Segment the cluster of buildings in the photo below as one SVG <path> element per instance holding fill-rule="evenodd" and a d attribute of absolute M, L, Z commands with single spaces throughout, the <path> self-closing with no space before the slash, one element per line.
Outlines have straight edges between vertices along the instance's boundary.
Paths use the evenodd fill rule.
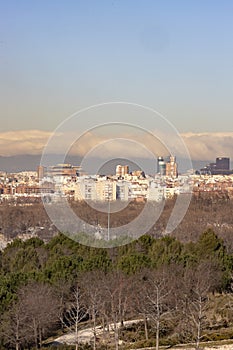
<path fill-rule="evenodd" d="M 176 162 L 176 158 L 173 156 L 168 157 L 170 158 L 158 157 L 157 164 L 157 173 L 161 175 L 161 176 L 165 176 L 171 178 L 177 178 L 178 176 L 178 167 Z"/>
<path fill-rule="evenodd" d="M 210 195 L 217 195 L 220 197 L 226 197 L 226 196 L 231 199 L 233 199 L 233 175 L 220 175 L 222 174 L 215 175 L 205 174 L 203 175 L 193 175 L 192 178 L 193 184 L 193 188 L 192 190 L 194 195 L 198 197 L 202 196 L 203 194 Z"/>
<path fill-rule="evenodd" d="M 207 164 L 205 167 L 196 172 L 197 174 L 208 175 L 231 175 L 233 174 L 233 170 L 230 170 L 230 158 L 226 157 L 218 157 L 217 159 L 216 157 L 216 162 Z"/>
<path fill-rule="evenodd" d="M 196 174 L 192 176 L 193 182 L 193 194 L 197 196 L 201 196 L 202 194 L 213 195 L 211 194 L 217 195 L 220 197 L 226 196 L 229 198 L 233 198 L 233 170 L 230 169 L 230 158 L 226 157 L 218 157 L 215 162 L 207 164 L 207 165 L 194 173 Z"/>
<path fill-rule="evenodd" d="M 115 174 L 109 175 L 83 175 L 80 167 L 75 167 L 69 164 L 63 164 L 45 169 L 40 166 L 38 169 L 38 178 L 40 184 L 48 187 L 48 183 L 54 183 L 54 199 L 57 194 L 73 197 L 76 200 L 105 201 L 113 201 L 117 200 L 126 201 L 132 200 L 141 201 L 149 200 L 160 201 L 164 198 L 170 198 L 177 194 L 183 190 L 184 180 L 181 176 L 178 180 L 177 164 L 174 157 L 172 155 L 167 161 L 166 177 L 158 171 L 157 176 L 153 177 L 147 175 L 141 170 L 137 170 L 130 172 L 128 165 L 117 164 Z"/>
<path fill-rule="evenodd" d="M 230 162 L 229 158 L 217 158 L 216 163 L 212 163 L 195 174 L 178 175 L 178 167 L 175 156 L 171 156 L 167 158 L 158 157 L 157 162 L 157 172 L 155 176 L 146 175 L 143 171 L 137 170 L 130 172 L 128 165 L 117 165 L 115 174 L 109 175 L 85 175 L 80 166 L 74 166 L 70 164 L 60 164 L 46 168 L 42 166 L 38 167 L 37 172 L 23 172 L 14 174 L 0 173 L 0 201 L 18 198 L 39 198 L 44 195 L 51 201 L 55 200 L 61 196 L 65 196 L 78 201 L 84 200 L 97 201 L 113 201 L 117 200 L 126 201 L 132 200 L 139 201 L 159 201 L 170 198 L 181 193 L 223 192 L 233 196 L 233 172 L 230 171 Z"/>
<path fill-rule="evenodd" d="M 161 156 L 158 161 L 158 174 L 154 177 L 146 175 L 143 171 L 137 170 L 130 172 L 128 165 L 117 165 L 115 174 L 102 176 L 103 175 L 84 175 L 80 166 L 74 166 L 70 164 L 60 164 L 46 168 L 42 166 L 38 167 L 37 172 L 24 172 L 13 174 L 0 173 L 0 198 L 3 199 L 31 197 L 37 197 L 46 196 L 52 200 L 56 200 L 60 195 L 69 197 L 75 200 L 106 201 L 113 201 L 117 200 L 126 201 L 132 200 L 141 201 L 149 200 L 156 201 L 160 201 L 164 198 L 170 198 L 179 193 L 184 191 L 186 179 L 183 175 L 178 177 L 176 158 L 172 156 L 166 162 Z M 165 174 L 160 170 L 163 168 L 162 161 L 165 166 L 166 173 Z"/>

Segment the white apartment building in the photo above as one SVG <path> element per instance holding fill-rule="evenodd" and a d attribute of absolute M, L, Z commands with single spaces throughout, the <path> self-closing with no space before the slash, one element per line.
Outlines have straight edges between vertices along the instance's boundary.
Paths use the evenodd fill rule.
<path fill-rule="evenodd" d="M 158 185 L 157 183 L 152 181 L 148 189 L 147 198 L 148 201 L 154 201 L 159 202 L 163 200 L 164 198 L 165 187 L 163 186 Z"/>
<path fill-rule="evenodd" d="M 114 181 L 108 180 L 105 180 L 101 181 L 97 181 L 96 184 L 96 199 L 102 201 L 115 201 L 116 199 L 116 182 Z"/>
<path fill-rule="evenodd" d="M 124 201 L 128 201 L 129 197 L 129 186 L 130 186 L 129 182 L 123 181 L 122 182 L 118 181 L 116 184 L 116 193 L 117 199 Z"/>
<path fill-rule="evenodd" d="M 91 178 L 86 178 L 88 179 L 81 180 L 78 184 L 77 182 L 77 187 L 80 187 L 78 188 L 77 189 L 80 196 L 81 194 L 81 199 L 84 200 L 93 200 L 93 201 L 97 200 L 96 191 L 96 180 Z"/>
<path fill-rule="evenodd" d="M 74 194 L 75 200 L 82 200 L 103 201 L 112 201 L 116 200 L 116 182 L 111 180 L 96 178 L 84 178 L 78 180 L 75 186 L 75 192 Z"/>
<path fill-rule="evenodd" d="M 129 189 L 129 199 L 143 198 L 147 198 L 147 194 L 149 185 L 147 180 L 145 181 L 144 179 L 143 181 L 137 180 L 139 181 L 134 181 L 130 182 Z"/>

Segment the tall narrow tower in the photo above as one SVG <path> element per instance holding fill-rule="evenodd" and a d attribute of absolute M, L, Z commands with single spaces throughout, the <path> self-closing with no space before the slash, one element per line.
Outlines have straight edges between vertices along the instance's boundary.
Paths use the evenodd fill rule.
<path fill-rule="evenodd" d="M 176 161 L 176 157 L 171 155 L 169 159 L 169 162 L 166 163 L 166 176 L 172 178 L 176 178 L 178 175 L 178 169 Z"/>
<path fill-rule="evenodd" d="M 42 180 L 45 174 L 45 170 L 44 166 L 41 166 L 41 165 L 37 167 L 37 175 L 39 180 Z"/>
<path fill-rule="evenodd" d="M 161 175 L 161 176 L 165 176 L 166 174 L 166 164 L 163 157 L 161 156 L 159 156 L 157 160 L 157 173 Z"/>

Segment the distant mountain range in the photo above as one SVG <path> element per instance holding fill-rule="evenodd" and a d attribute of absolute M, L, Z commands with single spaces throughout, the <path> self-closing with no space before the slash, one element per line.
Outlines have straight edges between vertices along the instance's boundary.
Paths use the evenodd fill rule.
<path fill-rule="evenodd" d="M 12 172 L 18 172 L 26 170 L 31 170 L 35 171 L 37 167 L 40 163 L 40 155 L 18 155 L 16 156 L 11 156 L 7 157 L 3 156 L 0 156 L 0 169 L 1 171 Z"/>

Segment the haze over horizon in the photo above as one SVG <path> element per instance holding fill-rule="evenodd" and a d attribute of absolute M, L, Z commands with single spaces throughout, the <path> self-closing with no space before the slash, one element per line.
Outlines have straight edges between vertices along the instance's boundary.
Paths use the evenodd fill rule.
<path fill-rule="evenodd" d="M 157 171 L 157 162 L 155 159 L 143 158 L 145 159 L 135 158 L 130 157 L 130 160 L 124 159 L 115 158 L 110 162 L 106 162 L 102 160 L 104 159 L 92 158 L 88 164 L 85 164 L 83 171 L 90 175 L 96 175 L 96 169 L 98 169 L 97 173 L 101 175 L 108 175 L 115 174 L 116 164 L 126 164 L 130 166 L 130 171 L 141 169 L 148 175 L 154 176 Z M 40 163 L 41 159 L 41 155 L 20 155 L 14 156 L 4 157 L 0 156 L 0 172 L 15 173 L 25 171 L 37 171 L 37 168 Z M 192 170 L 188 168 L 189 163 L 184 159 L 178 159 L 178 170 L 179 174 L 185 173 L 190 170 Z M 206 161 L 192 161 L 193 169 L 198 170 L 204 167 L 208 163 L 215 161 L 215 159 L 210 159 Z M 65 162 L 74 165 L 80 165 L 82 161 L 82 158 L 78 156 L 70 156 L 66 158 Z M 60 161 L 56 162 L 56 155 L 54 158 L 54 164 L 50 165 L 56 165 Z M 230 168 L 233 169 L 233 161 L 231 160 Z M 139 165 L 139 164 L 143 164 L 143 167 Z"/>
<path fill-rule="evenodd" d="M 232 99 L 233 85 L 233 4 L 230 0 L 216 1 L 160 1 L 156 2 L 149 0 L 145 2 L 133 1 L 70 1 L 32 2 L 28 0 L 15 1 L 1 3 L 0 22 L 0 69 L 1 81 L 0 85 L 1 107 L 0 156 L 40 155 L 53 130 L 70 115 L 85 107 L 104 102 L 115 101 L 133 102 L 150 107 L 160 112 L 176 128 L 183 138 L 194 161 L 213 161 L 219 156 L 233 157 Z M 89 133 L 85 140 L 84 147 L 75 153 L 80 156 L 98 141 L 105 140 L 105 135 L 97 136 Z M 109 114 L 109 123 L 116 120 Z M 153 130 L 157 125 L 150 125 Z"/>

